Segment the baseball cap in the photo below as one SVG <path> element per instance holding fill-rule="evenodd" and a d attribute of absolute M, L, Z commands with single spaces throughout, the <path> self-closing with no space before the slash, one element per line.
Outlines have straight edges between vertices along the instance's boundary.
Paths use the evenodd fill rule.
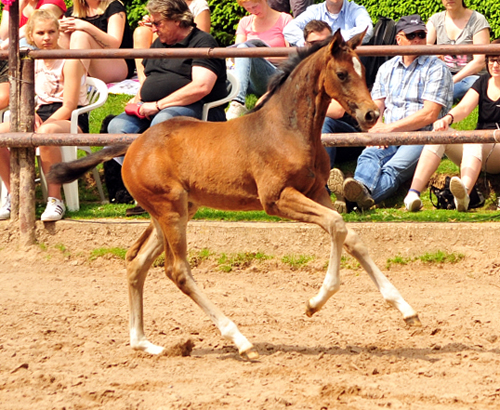
<path fill-rule="evenodd" d="M 396 27 L 396 32 L 398 33 L 402 31 L 407 34 L 412 33 L 418 31 L 423 31 L 427 32 L 426 27 L 421 18 L 418 14 L 413 14 L 413 15 L 401 17 L 399 21 L 397 22 Z"/>

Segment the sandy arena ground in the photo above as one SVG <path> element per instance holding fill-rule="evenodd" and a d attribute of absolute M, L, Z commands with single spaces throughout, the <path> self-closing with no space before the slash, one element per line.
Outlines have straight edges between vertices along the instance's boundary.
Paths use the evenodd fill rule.
<path fill-rule="evenodd" d="M 143 222 L 103 221 L 77 222 L 68 220 L 38 227 L 39 245 L 27 250 L 18 250 L 16 230 L 9 222 L 0 222 L 0 409 L 342 409 L 375 409 L 379 408 L 429 410 L 454 409 L 500 409 L 500 224 L 351 224 L 367 244 L 374 259 L 420 316 L 423 328 L 407 328 L 399 312 L 387 305 L 362 269 L 342 269 L 342 289 L 311 319 L 304 315 L 305 302 L 316 293 L 324 277 L 324 267 L 329 251 L 328 238 L 317 228 L 301 224 L 191 223 L 189 230 L 190 249 L 208 248 L 215 253 L 263 252 L 276 258 L 227 273 L 219 270 L 214 257 L 192 270 L 203 291 L 233 320 L 256 347 L 261 357 L 256 363 L 241 360 L 234 346 L 223 340 L 211 322 L 193 302 L 178 291 L 159 268 L 152 269 L 145 288 L 145 325 L 150 341 L 168 347 L 166 356 L 152 357 L 129 348 L 126 274 L 123 261 L 108 255 L 91 260 L 90 251 L 102 247 L 129 247 L 146 226 Z M 388 258 L 419 256 L 439 250 L 466 256 L 457 264 L 426 264 L 420 261 L 386 268 Z M 282 255 L 316 256 L 307 268 L 293 270 L 279 260 Z M 180 355 L 190 340 L 194 345 L 190 357 Z"/>

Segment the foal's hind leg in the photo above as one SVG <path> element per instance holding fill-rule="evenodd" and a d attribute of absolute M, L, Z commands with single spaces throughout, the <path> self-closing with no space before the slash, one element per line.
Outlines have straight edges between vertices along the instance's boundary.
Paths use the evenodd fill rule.
<path fill-rule="evenodd" d="M 166 250 L 169 254 L 165 257 L 165 270 L 167 275 L 177 286 L 181 291 L 187 295 L 210 317 L 221 333 L 223 337 L 233 342 L 238 349 L 240 355 L 244 358 L 254 360 L 258 358 L 258 354 L 251 343 L 242 335 L 235 324 L 228 318 L 223 313 L 216 305 L 212 303 L 200 289 L 192 276 L 190 267 L 187 258 L 187 248 L 186 233 L 187 219 L 175 211 L 167 212 L 158 220 L 164 235 L 164 240 L 166 244 Z M 171 206 L 177 210 L 183 208 L 178 204 Z"/>
<path fill-rule="evenodd" d="M 348 230 L 348 234 L 344 244 L 347 252 L 357 259 L 373 281 L 381 293 L 384 299 L 402 313 L 404 319 L 408 325 L 415 326 L 421 326 L 421 323 L 416 312 L 403 298 L 399 292 L 394 286 L 375 264 L 369 255 L 366 247 L 361 241 L 356 233 L 352 230 Z"/>
<path fill-rule="evenodd" d="M 129 250 L 126 256 L 129 294 L 130 316 L 130 344 L 133 349 L 144 351 L 151 354 L 160 354 L 164 349 L 149 342 L 144 334 L 143 317 L 143 290 L 148 271 L 151 265 L 164 249 L 163 236 L 154 218 L 153 221 L 147 229 Z"/>

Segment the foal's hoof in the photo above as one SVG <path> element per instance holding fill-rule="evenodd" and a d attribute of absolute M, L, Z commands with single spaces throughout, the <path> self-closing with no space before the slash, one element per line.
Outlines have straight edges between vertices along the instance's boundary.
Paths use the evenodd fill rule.
<path fill-rule="evenodd" d="M 254 361 L 259 359 L 259 355 L 257 351 L 256 351 L 254 347 L 251 347 L 251 348 L 245 351 L 240 352 L 240 356 L 245 360 L 250 361 Z"/>
<path fill-rule="evenodd" d="M 308 301 L 306 305 L 306 309 L 305 313 L 307 317 L 311 317 L 320 309 L 314 308 L 310 305 L 310 301 Z"/>
<path fill-rule="evenodd" d="M 420 327 L 423 325 L 418 317 L 418 315 L 413 315 L 415 316 L 412 316 L 405 318 L 404 319 L 407 324 L 412 327 Z"/>

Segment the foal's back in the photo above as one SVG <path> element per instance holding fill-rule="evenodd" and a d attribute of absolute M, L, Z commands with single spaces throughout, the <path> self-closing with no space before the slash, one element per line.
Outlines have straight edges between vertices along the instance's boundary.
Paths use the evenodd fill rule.
<path fill-rule="evenodd" d="M 127 152 L 122 172 L 125 183 L 133 196 L 140 201 L 144 196 L 159 195 L 170 195 L 174 192 L 188 191 L 189 202 L 219 209 L 255 210 L 262 209 L 260 198 L 264 195 L 278 196 L 283 186 L 292 183 L 299 183 L 300 174 L 304 174 L 304 162 L 312 162 L 308 148 L 296 143 L 287 143 L 281 134 L 276 131 L 260 111 L 228 122 L 204 122 L 185 117 L 175 118 L 152 127 L 133 142 Z"/>

